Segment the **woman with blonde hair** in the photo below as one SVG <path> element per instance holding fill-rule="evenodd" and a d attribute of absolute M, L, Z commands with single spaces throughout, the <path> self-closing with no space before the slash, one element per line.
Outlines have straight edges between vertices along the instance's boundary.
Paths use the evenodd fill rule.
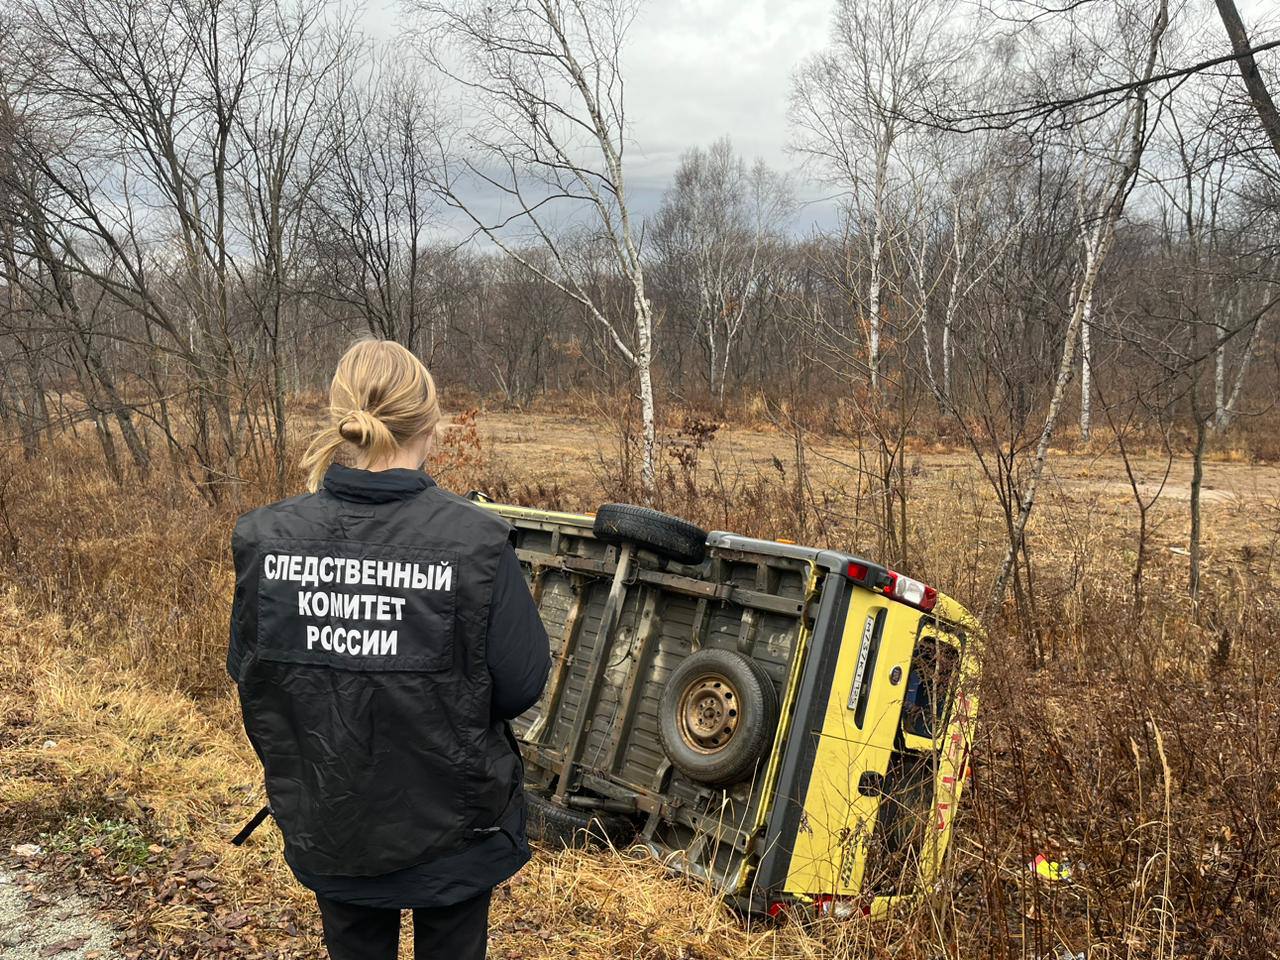
<path fill-rule="evenodd" d="M 330 388 L 329 418 L 304 455 L 309 493 L 255 510 L 238 519 L 232 541 L 236 579 L 227 667 L 239 691 L 246 732 L 262 762 L 271 814 L 283 833 L 285 858 L 300 882 L 316 893 L 329 954 L 336 960 L 396 958 L 402 909 L 413 910 L 415 957 L 466 960 L 485 956 L 491 890 L 528 861 L 520 752 L 507 722 L 537 702 L 549 669 L 548 641 L 501 518 L 439 488 L 423 470 L 441 418 L 436 386 L 422 362 L 392 341 L 364 340 L 349 349 L 339 363 Z M 334 462 L 346 450 L 352 466 Z"/>

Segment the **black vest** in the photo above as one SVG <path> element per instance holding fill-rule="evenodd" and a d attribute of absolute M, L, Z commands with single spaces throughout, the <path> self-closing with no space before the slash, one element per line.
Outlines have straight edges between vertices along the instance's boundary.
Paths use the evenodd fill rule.
<path fill-rule="evenodd" d="M 504 520 L 429 483 L 420 492 L 384 502 L 357 502 L 323 491 L 271 504 L 240 517 L 232 540 L 237 580 L 232 629 L 242 655 L 233 667 L 248 736 L 263 763 L 270 806 L 284 836 L 286 857 L 298 869 L 321 875 L 369 876 L 387 873 L 462 849 L 496 827 L 511 804 L 520 800 L 521 762 L 505 723 L 491 717 L 486 635 L 495 571 L 510 530 Z"/>

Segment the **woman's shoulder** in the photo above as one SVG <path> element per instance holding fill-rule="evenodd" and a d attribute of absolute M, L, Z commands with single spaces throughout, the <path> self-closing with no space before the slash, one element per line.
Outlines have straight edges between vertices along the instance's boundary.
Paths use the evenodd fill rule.
<path fill-rule="evenodd" d="M 317 493 L 303 493 L 260 506 L 241 514 L 237 519 L 235 525 L 236 533 L 242 535 L 263 527 L 271 526 L 278 520 L 289 517 L 295 517 L 305 512 L 307 507 L 317 499 Z"/>
<path fill-rule="evenodd" d="M 496 511 L 464 497 L 443 489 L 438 486 L 432 486 L 428 492 L 436 502 L 460 518 L 465 518 L 466 522 L 477 529 L 489 530 L 493 535 L 506 539 L 512 529 L 510 524 Z"/>

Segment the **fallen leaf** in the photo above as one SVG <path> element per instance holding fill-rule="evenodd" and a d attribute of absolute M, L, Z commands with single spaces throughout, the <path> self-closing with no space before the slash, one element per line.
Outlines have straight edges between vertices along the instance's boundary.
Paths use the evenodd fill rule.
<path fill-rule="evenodd" d="M 40 952 L 40 957 L 45 958 L 52 957 L 64 952 L 68 952 L 80 949 L 90 938 L 86 935 L 81 935 L 56 943 L 44 947 Z"/>

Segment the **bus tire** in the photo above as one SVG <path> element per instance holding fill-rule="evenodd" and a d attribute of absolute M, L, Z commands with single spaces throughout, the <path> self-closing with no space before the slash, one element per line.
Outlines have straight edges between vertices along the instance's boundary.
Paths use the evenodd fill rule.
<path fill-rule="evenodd" d="M 672 673 L 659 705 L 659 734 L 665 752 L 674 767 L 693 781 L 723 787 L 746 778 L 770 749 L 777 727 L 779 707 L 777 693 L 771 679 L 758 662 L 735 650 L 708 648 L 693 653 Z"/>
<path fill-rule="evenodd" d="M 696 525 L 677 517 L 644 507 L 629 504 L 609 503 L 597 508 L 592 530 L 598 539 L 613 543 L 628 541 L 668 558 L 684 564 L 699 564 L 705 556 L 707 533 Z"/>
<path fill-rule="evenodd" d="M 552 798 L 531 790 L 526 790 L 527 815 L 527 831 L 530 838 L 558 849 L 573 849 L 625 844 L 635 835 L 635 825 L 624 816 L 596 814 L 563 806 Z"/>

